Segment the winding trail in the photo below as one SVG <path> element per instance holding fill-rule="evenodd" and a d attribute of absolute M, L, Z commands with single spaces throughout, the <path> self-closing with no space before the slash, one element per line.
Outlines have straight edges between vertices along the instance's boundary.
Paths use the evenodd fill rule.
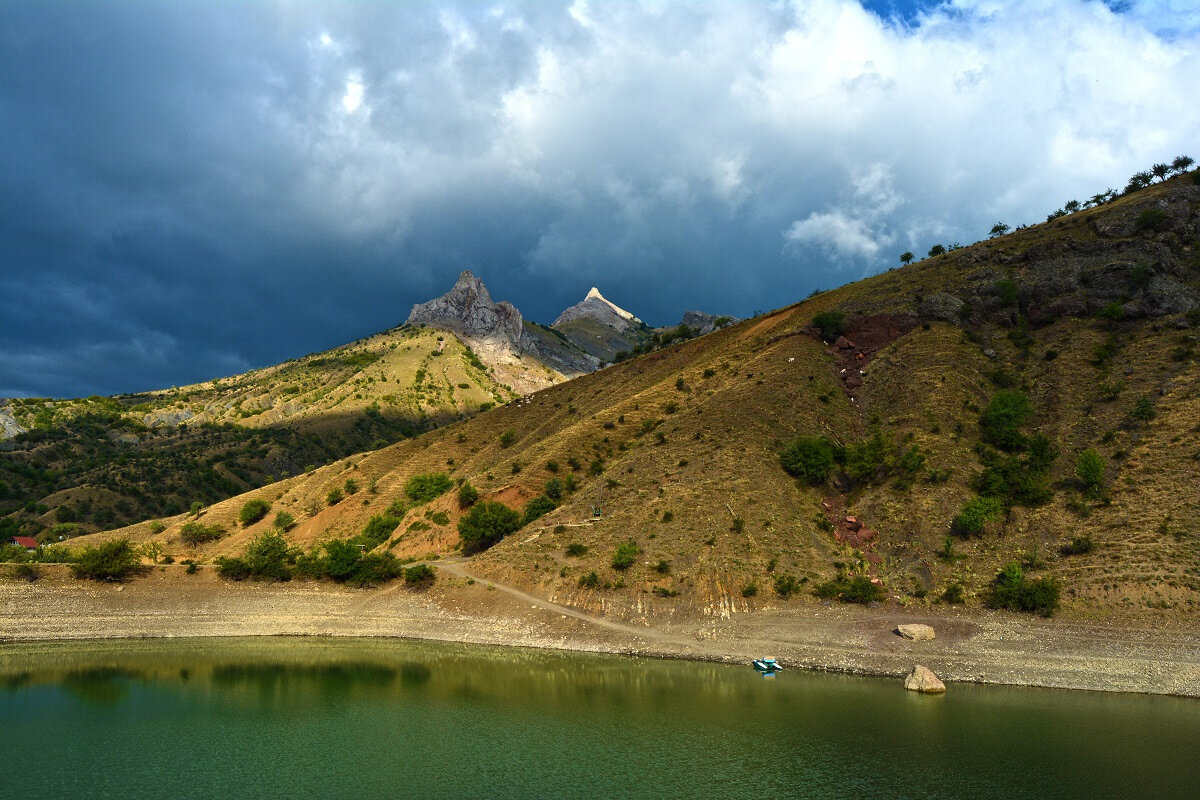
<path fill-rule="evenodd" d="M 540 608 L 640 639 L 670 644 L 689 652 L 695 648 L 685 639 L 667 634 L 655 628 L 639 627 L 626 624 L 599 617 L 528 593 L 511 586 L 471 574 L 462 565 L 469 563 L 469 559 L 458 558 L 428 562 L 440 569 L 444 569 L 455 576 L 475 581 L 487 585 Z"/>

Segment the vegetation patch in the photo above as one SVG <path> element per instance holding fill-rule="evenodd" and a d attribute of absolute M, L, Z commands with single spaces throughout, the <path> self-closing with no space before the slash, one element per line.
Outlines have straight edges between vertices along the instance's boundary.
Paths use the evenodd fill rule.
<path fill-rule="evenodd" d="M 239 513 L 239 520 L 244 528 L 255 523 L 264 518 L 270 510 L 271 506 L 269 502 L 256 498 L 248 501 L 243 505 Z"/>
<path fill-rule="evenodd" d="M 453 488 L 453 481 L 444 472 L 414 475 L 405 483 L 405 494 L 415 504 L 419 505 L 431 501 Z"/>
<path fill-rule="evenodd" d="M 1011 562 L 999 571 L 992 583 L 985 602 L 990 607 L 1039 614 L 1046 617 L 1050 617 L 1059 606 L 1061 588 L 1057 580 L 1051 578 L 1027 579 L 1019 563 Z"/>

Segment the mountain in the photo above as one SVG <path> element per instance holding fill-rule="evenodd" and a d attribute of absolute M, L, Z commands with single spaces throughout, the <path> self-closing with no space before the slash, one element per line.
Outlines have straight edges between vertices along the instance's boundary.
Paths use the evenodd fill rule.
<path fill-rule="evenodd" d="M 380 447 L 512 399 L 518 393 L 501 381 L 512 375 L 489 367 L 454 336 L 417 328 L 397 328 L 341 347 L 239 375 L 155 392 L 75 399 L 13 399 L 0 406 L 0 424 L 8 435 L 0 443 L 0 533 L 74 534 L 185 510 L 194 502 L 206 504 L 364 450 Z"/>
<path fill-rule="evenodd" d="M 1080 619 L 1194 621 L 1200 610 L 1200 481 L 1200 337 L 1200 187 L 1194 172 L 1037 225 L 946 252 L 532 393 L 516 402 L 373 452 L 357 455 L 211 506 L 202 520 L 226 533 L 219 541 L 193 547 L 179 541 L 184 515 L 100 535 L 155 539 L 177 557 L 238 554 L 269 521 L 240 526 L 237 513 L 249 498 L 259 498 L 299 520 L 286 536 L 296 547 L 359 534 L 370 519 L 391 509 L 401 520 L 382 547 L 401 557 L 423 558 L 457 551 L 460 505 L 454 491 L 415 507 L 404 491 L 411 478 L 436 472 L 473 484 L 481 497 L 526 512 L 525 528 L 471 558 L 472 572 L 575 606 L 637 622 L 696 615 L 714 617 L 813 600 L 813 595 L 869 598 L 876 590 L 899 605 L 1008 603 L 1049 611 Z M 373 489 L 354 502 L 326 502 L 349 479 Z"/>
<path fill-rule="evenodd" d="M 527 322 L 513 305 L 507 302 L 495 303 L 482 281 L 469 271 L 463 271 L 450 291 L 438 298 L 413 306 L 406 325 L 423 326 L 454 332 L 473 348 L 490 366 L 507 371 L 507 382 L 519 391 L 527 391 L 548 386 L 564 378 L 589 372 L 599 367 L 599 360 L 546 328 Z M 527 355 L 541 364 L 526 362 Z M 552 369 L 538 368 L 543 365 Z"/>
<path fill-rule="evenodd" d="M 582 301 L 564 310 L 552 324 L 552 329 L 599 360 L 605 362 L 614 362 L 619 352 L 629 352 L 648 341 L 652 332 L 648 326 L 631 313 L 608 301 L 594 286 Z"/>

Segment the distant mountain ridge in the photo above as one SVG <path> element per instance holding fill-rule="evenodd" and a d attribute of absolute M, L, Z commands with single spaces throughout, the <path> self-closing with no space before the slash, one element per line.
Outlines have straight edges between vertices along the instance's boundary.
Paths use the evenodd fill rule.
<path fill-rule="evenodd" d="M 413 306 L 406 324 L 449 331 L 459 336 L 491 366 L 514 365 L 527 356 L 539 361 L 558 375 L 546 374 L 540 382 L 534 374 L 516 383 L 504 381 L 520 391 L 540 389 L 559 380 L 591 372 L 628 354 L 654 347 L 656 334 L 661 337 L 673 330 L 667 341 L 699 335 L 737 320 L 696 311 L 685 312 L 681 324 L 687 327 L 686 336 L 679 336 L 678 328 L 653 329 L 631 312 L 606 299 L 597 287 L 592 287 L 582 301 L 564 310 L 549 327 L 526 320 L 518 309 L 507 301 L 494 302 L 482 280 L 468 270 L 463 270 L 447 294 Z"/>

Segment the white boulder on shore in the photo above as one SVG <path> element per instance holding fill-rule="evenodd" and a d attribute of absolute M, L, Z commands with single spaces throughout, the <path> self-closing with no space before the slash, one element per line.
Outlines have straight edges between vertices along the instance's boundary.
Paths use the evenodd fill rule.
<path fill-rule="evenodd" d="M 935 638 L 935 631 L 931 626 L 924 624 L 902 624 L 897 627 L 897 633 L 902 637 L 909 640 L 922 641 L 931 640 Z"/>
<path fill-rule="evenodd" d="M 906 690 L 932 694 L 945 693 L 946 688 L 943 682 L 929 669 L 920 665 L 915 665 L 905 679 L 904 686 Z"/>

